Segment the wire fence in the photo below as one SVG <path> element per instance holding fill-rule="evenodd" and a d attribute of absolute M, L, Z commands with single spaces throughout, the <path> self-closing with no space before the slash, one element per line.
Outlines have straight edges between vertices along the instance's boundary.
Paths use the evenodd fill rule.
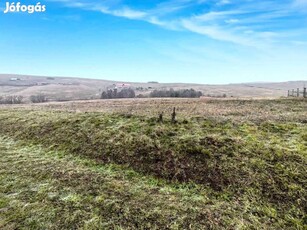
<path fill-rule="evenodd" d="M 288 91 L 288 97 L 302 97 L 307 98 L 307 94 L 306 87 L 304 87 L 302 91 L 300 88 L 289 90 Z"/>

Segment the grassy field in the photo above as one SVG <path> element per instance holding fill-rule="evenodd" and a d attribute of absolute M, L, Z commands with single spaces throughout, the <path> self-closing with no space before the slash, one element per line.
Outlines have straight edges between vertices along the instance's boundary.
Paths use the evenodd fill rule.
<path fill-rule="evenodd" d="M 307 179 L 307 102 L 303 100 L 187 100 L 165 100 L 122 100 L 60 103 L 50 103 L 42 105 L 8 106 L 0 106 L 0 182 L 0 229 L 7 229 L 198 229 L 305 229 L 307 225 L 306 211 L 307 195 L 306 189 Z M 174 125 L 170 120 L 170 112 L 173 107 L 177 108 L 177 121 Z M 158 114 L 164 112 L 164 122 L 157 122 Z"/>
<path fill-rule="evenodd" d="M 157 118 L 159 113 L 164 113 L 164 117 L 169 120 L 173 108 L 176 107 L 177 113 L 177 117 L 181 120 L 193 118 L 217 120 L 222 121 L 228 120 L 235 122 L 255 122 L 272 121 L 289 122 L 287 121 L 301 122 L 306 121 L 306 111 L 307 109 L 306 100 L 300 99 L 240 99 L 212 99 L 208 98 L 194 99 L 123 99 L 101 100 L 62 102 L 55 102 L 40 104 L 8 105 L 0 105 L 0 109 L 9 109 L 39 111 L 59 111 L 73 113 L 95 113 L 131 115 L 149 118 Z"/>

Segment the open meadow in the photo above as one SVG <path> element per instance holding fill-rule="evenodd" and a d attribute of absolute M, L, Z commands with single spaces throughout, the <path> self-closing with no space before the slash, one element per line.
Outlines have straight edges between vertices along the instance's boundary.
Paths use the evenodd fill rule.
<path fill-rule="evenodd" d="M 135 99 L 56 102 L 38 104 L 0 105 L 0 229 L 307 229 L 307 99 L 218 99 L 202 98 L 200 99 Z M 171 116 L 175 107 L 177 112 Z"/>

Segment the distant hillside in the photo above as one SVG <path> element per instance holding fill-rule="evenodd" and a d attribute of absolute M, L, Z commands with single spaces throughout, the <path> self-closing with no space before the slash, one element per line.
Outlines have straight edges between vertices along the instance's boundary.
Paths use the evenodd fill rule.
<path fill-rule="evenodd" d="M 204 95 L 219 96 L 225 94 L 229 97 L 274 97 L 287 96 L 287 89 L 292 89 L 301 88 L 305 85 L 307 85 L 307 81 L 295 81 L 275 83 L 248 83 L 236 84 L 214 85 L 183 83 L 161 83 L 151 82 L 147 83 L 127 82 L 120 82 L 105 80 L 61 77 L 33 76 L 23 75 L 0 74 L 0 96 L 7 95 L 21 95 L 28 99 L 32 95 L 45 94 L 49 100 L 54 101 L 93 99 L 99 98 L 101 92 L 109 88 L 115 87 L 121 84 L 129 84 L 129 86 L 135 89 L 137 94 L 148 94 L 155 89 L 163 89 L 172 88 L 176 89 L 193 88 L 196 90 L 202 91 Z"/>

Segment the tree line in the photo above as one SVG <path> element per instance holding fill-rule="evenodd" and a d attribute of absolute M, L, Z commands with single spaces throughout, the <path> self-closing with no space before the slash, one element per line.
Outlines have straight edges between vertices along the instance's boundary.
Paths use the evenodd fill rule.
<path fill-rule="evenodd" d="M 142 97 L 159 98 L 167 97 L 188 98 L 198 98 L 204 95 L 201 91 L 197 91 L 193 89 L 189 89 L 175 90 L 171 88 L 172 89 L 166 90 L 167 89 L 159 90 L 155 90 L 151 92 L 148 96 L 144 95 L 138 95 L 138 97 Z M 127 98 L 135 98 L 136 94 L 134 90 L 130 88 L 126 88 L 128 89 L 123 89 L 119 91 L 116 89 L 110 89 L 106 91 L 103 91 L 101 95 L 101 99 L 106 99 Z"/>
<path fill-rule="evenodd" d="M 135 98 L 136 95 L 134 90 L 130 88 L 126 88 L 119 91 L 116 89 L 110 89 L 106 91 L 102 92 L 101 97 L 101 99 L 108 99 L 125 98 Z"/>
<path fill-rule="evenodd" d="M 0 104 L 20 104 L 24 103 L 24 97 L 20 95 L 8 95 L 6 96 L 0 96 Z M 48 101 L 46 96 L 42 94 L 37 94 L 39 95 L 33 95 L 29 97 L 29 100 L 33 103 L 41 103 L 46 102 Z"/>
<path fill-rule="evenodd" d="M 186 98 L 198 98 L 204 95 L 203 94 L 201 91 L 197 91 L 191 88 L 192 89 L 189 89 L 175 90 L 171 88 L 172 89 L 166 90 L 155 90 L 150 93 L 150 97 L 158 98 L 161 97 L 169 97 Z"/>
<path fill-rule="evenodd" d="M 8 96 L 0 96 L 0 104 L 21 104 L 23 101 L 23 96 L 17 95 L 10 95 Z"/>

